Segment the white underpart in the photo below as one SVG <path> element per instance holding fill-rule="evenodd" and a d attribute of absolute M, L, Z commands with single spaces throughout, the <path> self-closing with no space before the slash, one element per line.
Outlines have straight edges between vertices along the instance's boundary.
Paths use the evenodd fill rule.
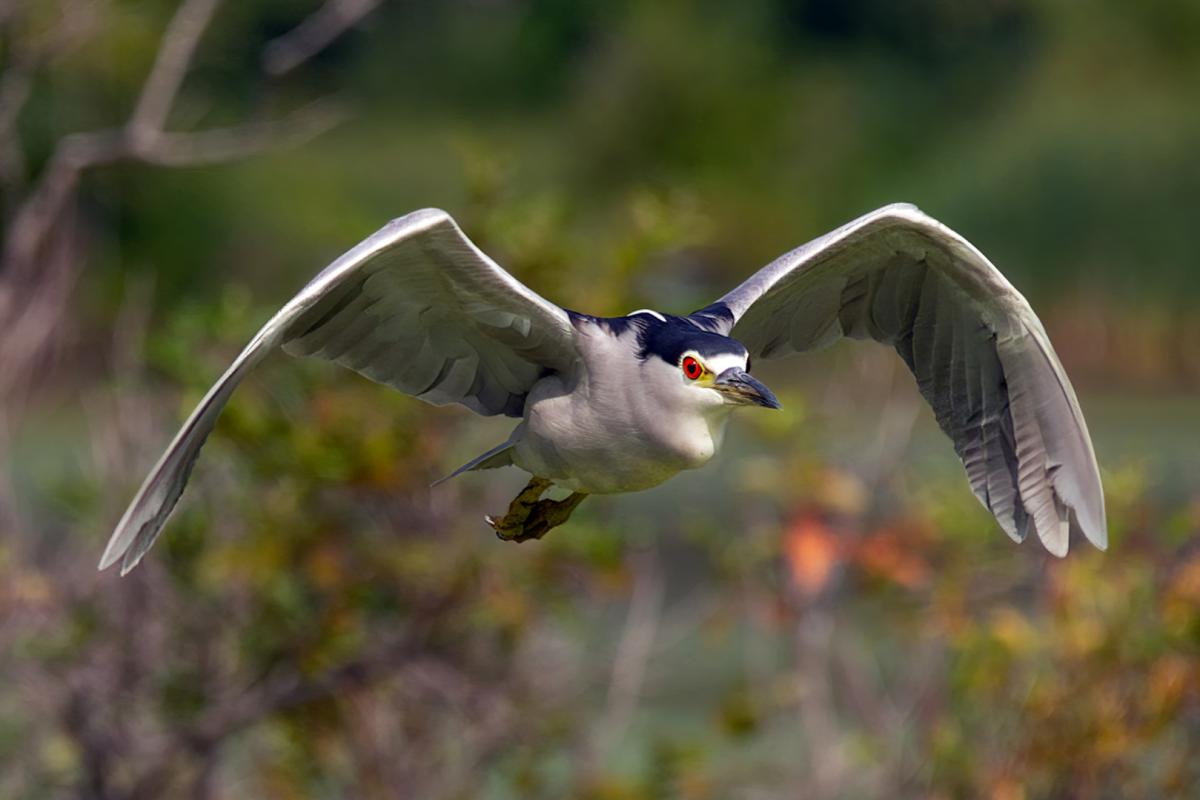
<path fill-rule="evenodd" d="M 539 382 L 530 393 L 514 454 L 515 465 L 575 491 L 600 494 L 642 490 L 661 483 L 682 470 L 700 467 L 712 457 L 720 444 L 728 414 L 732 408 L 718 392 L 686 379 L 679 366 L 653 356 L 638 359 L 636 333 L 633 329 L 614 337 L 603 325 L 584 324 L 576 341 L 584 368 L 569 376 L 551 375 Z M 703 361 L 711 371 L 745 365 L 745 357 L 734 354 Z"/>

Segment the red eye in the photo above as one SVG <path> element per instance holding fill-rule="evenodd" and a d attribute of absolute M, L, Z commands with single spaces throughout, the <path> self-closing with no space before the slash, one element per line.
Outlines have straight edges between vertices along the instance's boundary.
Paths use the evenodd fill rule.
<path fill-rule="evenodd" d="M 695 358 L 688 356 L 682 361 L 682 368 L 687 378 L 694 381 L 701 377 L 704 371 L 703 367 Z"/>

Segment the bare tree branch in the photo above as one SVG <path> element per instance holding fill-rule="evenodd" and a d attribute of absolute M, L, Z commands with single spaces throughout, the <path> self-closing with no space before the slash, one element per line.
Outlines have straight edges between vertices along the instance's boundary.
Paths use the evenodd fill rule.
<path fill-rule="evenodd" d="M 79 251 L 75 215 L 69 212 L 61 215 L 57 228 L 61 235 L 52 238 L 41 248 L 38 274 L 33 276 L 31 267 L 0 274 L 0 321 L 4 334 L 0 339 L 0 363 L 5 366 L 0 372 L 0 402 L 20 397 L 36 385 L 37 379 L 48 374 L 53 357 L 66 337 L 60 334 L 61 309 L 65 308 L 76 280 Z M 4 404 L 0 404 L 0 414 L 6 410 Z"/>
<path fill-rule="evenodd" d="M 281 118 L 189 133 L 161 133 L 145 145 L 131 152 L 131 156 L 150 164 L 173 167 L 202 165 L 240 159 L 271 149 L 306 141 L 334 127 L 344 116 L 339 106 L 331 101 L 325 100 L 311 104 Z"/>
<path fill-rule="evenodd" d="M 31 262 L 53 223 L 58 219 L 68 198 L 73 194 L 82 171 L 86 168 L 112 162 L 120 158 L 124 151 L 122 135 L 116 130 L 71 134 L 62 138 L 36 186 L 18 210 L 9 228 L 9 235 L 5 245 L 2 275 L 23 277 L 22 266 Z M 8 307 L 16 298 L 0 290 L 0 318 L 4 317 Z"/>
<path fill-rule="evenodd" d="M 14 131 L 16 120 L 30 93 L 31 82 L 27 71 L 10 63 L 0 77 L 0 193 L 0 221 L 7 212 L 8 196 L 18 191 L 25 181 L 26 162 Z"/>
<path fill-rule="evenodd" d="M 108 780 L 107 757 L 112 750 L 110 745 L 96 728 L 89 712 L 89 701 L 81 687 L 73 687 L 69 690 L 65 707 L 61 710 L 62 728 L 67 736 L 73 740 L 80 751 L 82 764 L 88 795 L 99 800 L 111 797 Z"/>
<path fill-rule="evenodd" d="M 301 141 L 328 130 L 340 117 L 330 103 L 316 103 L 281 119 L 188 133 L 166 133 L 163 128 L 201 38 L 213 18 L 219 0 L 184 0 L 169 24 L 162 43 L 131 118 L 122 129 L 71 134 L 62 138 L 36 186 L 17 210 L 8 230 L 0 273 L 10 278 L 31 263 L 77 186 L 81 174 L 88 169 L 122 160 L 136 160 L 168 167 L 211 163 L 245 157 L 277 145 Z M 0 320 L 13 302 L 12 287 L 0 286 Z M 17 101 L 23 89 L 18 81 L 9 91 Z"/>
<path fill-rule="evenodd" d="M 81 174 L 86 169 L 136 155 L 138 147 L 157 138 L 192 59 L 197 43 L 210 22 L 219 0 L 183 0 L 167 29 L 132 116 L 123 131 L 104 131 L 71 134 L 61 139 L 38 183 L 17 210 L 8 228 L 0 269 L 0 321 L 9 319 L 17 302 L 16 293 L 29 280 L 37 254 L 76 188 Z"/>
<path fill-rule="evenodd" d="M 326 131 L 340 120 L 341 114 L 331 101 L 314 103 L 281 118 L 190 132 L 168 132 L 164 129 L 202 37 L 215 16 L 220 0 L 182 0 L 167 27 L 130 119 L 121 128 L 69 134 L 60 139 L 39 178 L 17 203 L 7 222 L 0 262 L 0 323 L 8 333 L 9 345 L 4 348 L 10 366 L 37 359 L 40 337 L 13 336 L 18 318 L 37 319 L 54 327 L 58 305 L 36 309 L 21 297 L 30 297 L 38 280 L 59 286 L 70 284 L 47 274 L 51 266 L 42 253 L 76 193 L 82 174 L 93 168 L 127 160 L 168 167 L 202 165 L 243 158 L 271 148 L 301 142 Z M 77 21 L 63 23 L 49 39 L 54 44 L 28 45 L 17 69 L 8 69 L 0 78 L 0 182 L 11 189 L 24 181 L 24 161 L 12 127 L 29 94 L 32 74 L 44 61 L 88 26 Z M 325 10 L 343 31 L 371 10 L 375 1 L 355 0 Z M 78 3 L 94 10 L 92 0 L 69 0 L 63 15 L 69 18 L 92 18 L 94 14 L 73 13 Z M 23 357 L 14 348 L 18 340 L 35 347 Z M 1 397 L 14 382 L 5 379 L 0 387 Z M 73 270 L 71 262 L 59 260 L 56 267 Z M 28 372 L 14 367 L 11 374 Z"/>
<path fill-rule="evenodd" d="M 636 711 L 644 682 L 647 664 L 651 656 L 661 619 L 664 590 L 662 574 L 653 551 L 642 551 L 633 556 L 634 584 L 629 608 L 613 662 L 605 712 L 596 727 L 595 744 L 600 752 L 609 750 L 620 738 Z"/>
<path fill-rule="evenodd" d="M 380 0 L 327 0 L 322 6 L 293 29 L 269 42 L 263 50 L 262 60 L 264 71 L 273 76 L 281 76 L 293 70 L 316 55 L 366 16 L 379 5 Z"/>
<path fill-rule="evenodd" d="M 312 678 L 304 678 L 298 671 L 287 673 L 251 689 L 225 707 L 217 709 L 198 724 L 192 734 L 195 740 L 206 742 L 216 742 L 264 718 L 337 693 L 352 686 L 362 685 L 394 671 L 403 662 L 419 655 L 425 659 L 429 655 L 406 636 L 398 640 L 377 647 L 363 656 Z"/>
<path fill-rule="evenodd" d="M 7 192 L 15 192 L 25 180 L 25 159 L 14 127 L 29 97 L 34 73 L 44 65 L 70 52 L 93 32 L 102 14 L 98 0 L 65 0 L 60 10 L 58 23 L 47 33 L 40 35 L 19 29 L 12 33 L 9 57 L 0 74 L 0 183 Z M 0 25 L 5 25 L 15 18 L 18 6 L 15 0 L 0 1 Z"/>
<path fill-rule="evenodd" d="M 158 765 L 142 775 L 128 795 L 132 798 L 151 798 L 165 796 L 180 762 L 174 756 L 181 752 L 208 757 L 229 737 L 269 717 L 367 684 L 395 671 L 405 662 L 416 657 L 428 658 L 428 651 L 406 636 L 378 646 L 363 656 L 313 677 L 306 677 L 297 669 L 290 669 L 220 702 L 197 722 L 174 735 L 167 752 L 158 759 Z"/>
<path fill-rule="evenodd" d="M 3 74 L 0 74 L 0 139 L 7 140 L 19 114 L 29 96 L 31 80 L 29 65 L 24 59 L 14 58 L 12 63 L 7 64 Z"/>
<path fill-rule="evenodd" d="M 151 138 L 161 133 L 182 83 L 193 59 L 197 45 L 210 24 L 220 0 L 183 0 L 169 24 L 134 111 L 127 125 L 128 135 L 137 147 L 145 137 Z"/>

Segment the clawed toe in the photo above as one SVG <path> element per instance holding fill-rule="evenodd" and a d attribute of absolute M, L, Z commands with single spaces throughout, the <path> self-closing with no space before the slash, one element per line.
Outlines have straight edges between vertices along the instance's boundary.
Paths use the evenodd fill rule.
<path fill-rule="evenodd" d="M 494 530 L 499 539 L 507 541 L 522 541 L 521 536 L 524 526 L 524 521 L 514 521 L 509 519 L 510 515 L 499 518 L 487 514 L 484 518 L 486 523 Z"/>
<path fill-rule="evenodd" d="M 507 513 L 500 519 L 490 515 L 485 516 L 485 520 L 501 540 L 519 542 L 540 539 L 550 530 L 566 522 L 574 510 L 587 495 L 576 493 L 561 501 L 537 499 L 550 485 L 549 481 L 535 477 L 530 483 L 513 501 Z"/>

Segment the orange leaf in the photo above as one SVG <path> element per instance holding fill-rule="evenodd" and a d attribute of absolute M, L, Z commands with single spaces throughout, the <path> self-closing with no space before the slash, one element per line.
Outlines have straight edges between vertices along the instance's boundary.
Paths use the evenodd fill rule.
<path fill-rule="evenodd" d="M 833 570 L 841 562 L 840 546 L 838 538 L 818 516 L 805 514 L 798 517 L 787 532 L 784 547 L 793 580 L 800 589 L 809 594 L 815 594 L 827 584 Z"/>
<path fill-rule="evenodd" d="M 910 589 L 923 585 L 928 576 L 928 567 L 924 560 L 915 552 L 913 543 L 905 540 L 894 531 L 885 530 L 861 541 L 855 550 L 854 561 L 867 572 L 883 577 Z"/>

